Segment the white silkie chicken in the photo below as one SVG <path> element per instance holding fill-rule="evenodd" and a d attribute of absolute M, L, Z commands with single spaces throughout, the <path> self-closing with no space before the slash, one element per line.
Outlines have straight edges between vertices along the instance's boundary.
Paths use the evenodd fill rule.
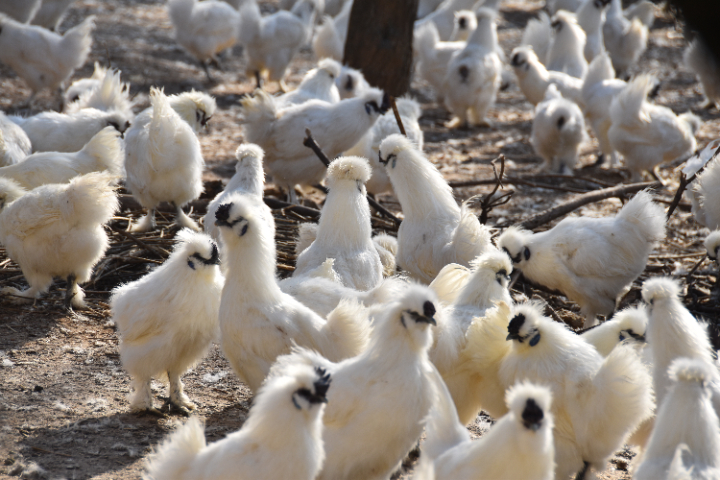
<path fill-rule="evenodd" d="M 64 99 L 67 107 L 71 103 L 77 101 L 81 95 L 89 91 L 95 90 L 100 84 L 105 77 L 109 69 L 102 66 L 99 62 L 95 62 L 93 74 L 89 77 L 86 77 L 75 80 L 68 86 L 64 94 Z"/>
<path fill-rule="evenodd" d="M 169 403 L 184 413 L 196 407 L 184 393 L 181 377 L 188 369 L 202 358 L 218 334 L 218 316 L 223 280 L 219 267 L 220 260 L 218 246 L 209 236 L 185 229 L 177 232 L 177 242 L 170 257 L 160 266 L 138 280 L 115 288 L 110 299 L 113 320 L 118 328 L 120 357 L 123 367 L 132 377 L 133 394 L 130 403 L 132 409 L 138 411 L 154 411 L 151 383 L 153 377 L 169 381 Z"/>
<path fill-rule="evenodd" d="M 446 264 L 453 263 L 469 266 L 471 261 L 490 247 L 490 230 L 481 223 L 467 205 L 457 206 L 451 188 L 434 165 L 418 151 L 410 140 L 399 134 L 395 134 L 386 138 L 380 145 L 379 159 L 385 166 L 404 213 L 404 219 L 398 231 L 398 252 L 396 258 L 397 264 L 416 279 L 429 284 Z"/>
<path fill-rule="evenodd" d="M 562 96 L 555 85 L 551 84 L 546 90 L 544 100 L 536 106 L 532 125 L 530 142 L 534 150 L 544 160 L 541 169 L 554 173 L 571 174 L 577 163 L 581 145 L 587 138 L 583 113 L 578 105 Z"/>
<path fill-rule="evenodd" d="M 587 71 L 588 65 L 584 53 L 586 35 L 582 28 L 578 25 L 576 16 L 569 12 L 561 10 L 552 18 L 553 35 L 548 48 L 546 66 L 548 70 L 563 72 L 577 78 L 582 79 Z"/>
<path fill-rule="evenodd" d="M 604 21 L 604 11 L 611 0 L 585 0 L 576 12 L 577 22 L 584 31 L 586 35 L 586 41 L 583 53 L 587 62 L 591 63 L 596 56 L 605 51 L 602 33 L 602 28 Z"/>
<path fill-rule="evenodd" d="M 5 207 L 6 207 L 28 192 L 23 187 L 13 180 L 4 178 L 0 178 L 0 215 Z"/>
<path fill-rule="evenodd" d="M 138 116 L 126 136 L 126 186 L 143 207 L 150 211 L 137 223 L 130 226 L 131 231 L 143 232 L 155 227 L 155 209 L 162 201 L 173 203 L 177 213 L 176 221 L 180 226 L 199 231 L 199 226 L 181 209 L 185 204 L 199 197 L 203 190 L 202 175 L 204 163 L 197 134 L 205 125 L 214 112 L 216 105 L 213 97 L 194 91 L 168 98 L 160 89 L 152 88 L 150 92 L 151 107 Z"/>
<path fill-rule="evenodd" d="M 586 331 L 581 334 L 582 339 L 595 347 L 598 352 L 604 357 L 608 356 L 615 346 L 625 341 L 642 345 L 646 344 L 646 333 L 648 317 L 644 307 L 629 307 L 618 312 L 609 320 Z"/>
<path fill-rule="evenodd" d="M 87 17 L 83 22 L 67 31 L 61 36 L 41 27 L 21 24 L 0 13 L 0 61 L 8 66 L 29 85 L 32 92 L 28 104 L 38 92 L 46 88 L 63 90 L 63 85 L 70 77 L 76 69 L 83 66 L 91 49 L 92 41 L 91 33 L 94 27 L 94 16 Z"/>
<path fill-rule="evenodd" d="M 298 203 L 294 188 L 295 184 L 312 185 L 319 183 L 325 175 L 327 169 L 311 149 L 302 146 L 306 129 L 310 129 L 314 138 L 330 160 L 334 158 L 357 143 L 362 137 L 389 108 L 389 97 L 380 90 L 370 89 L 359 96 L 341 101 L 335 104 L 314 100 L 282 110 L 278 110 L 274 98 L 259 89 L 254 96 L 242 99 L 243 113 L 242 121 L 246 141 L 258 144 L 265 150 L 265 169 L 275 183 L 288 191 L 291 203 Z"/>
<path fill-rule="evenodd" d="M 477 19 L 474 12 L 471 10 L 461 10 L 454 13 L 454 28 L 449 40 L 451 42 L 462 41 L 467 42 L 470 37 L 477 27 Z"/>
<path fill-rule="evenodd" d="M 175 39 L 180 45 L 200 62 L 208 78 L 212 78 L 208 69 L 208 63 L 218 64 L 217 55 L 224 50 L 233 46 L 237 40 L 240 16 L 237 10 L 224 1 L 214 0 L 208 0 L 200 2 L 196 0 L 170 0 L 167 5 L 169 16 L 175 30 Z"/>
<path fill-rule="evenodd" d="M 686 49 L 683 56 L 685 66 L 696 74 L 697 78 L 701 85 L 703 93 L 705 97 L 704 102 L 698 107 L 703 108 L 707 108 L 713 105 L 717 108 L 720 108 L 720 65 L 712 53 L 702 41 L 700 38 L 696 38 Z"/>
<path fill-rule="evenodd" d="M 648 306 L 649 318 L 646 336 L 652 354 L 653 368 L 653 378 L 658 405 L 661 405 L 670 388 L 669 368 L 673 361 L 681 357 L 701 360 L 709 364 L 714 364 L 713 349 L 707 333 L 707 325 L 698 322 L 682 303 L 679 297 L 681 288 L 676 281 L 670 278 L 656 277 L 645 281 L 642 290 L 642 298 Z M 715 381 L 713 401 L 716 405 L 716 410 L 720 410 L 720 388 Z"/>
<path fill-rule="evenodd" d="M 296 90 L 282 95 L 277 100 L 277 104 L 279 108 L 284 108 L 292 105 L 301 104 L 309 100 L 317 99 L 330 103 L 336 103 L 340 101 L 340 97 L 338 89 L 335 83 L 335 79 L 340 75 L 341 69 L 341 64 L 331 58 L 324 58 L 318 63 L 318 67 L 309 71 L 305 76 Z"/>
<path fill-rule="evenodd" d="M 327 400 L 327 394 L 333 379 L 323 371 L 306 365 L 278 365 L 273 368 L 272 375 L 253 399 L 253 405 L 241 429 L 207 446 L 202 422 L 195 416 L 170 436 L 149 459 L 145 480 L 199 480 L 211 478 L 215 480 L 235 480 L 241 477 L 257 480 L 276 480 L 281 479 L 314 480 L 322 467 L 325 456 L 322 438 L 323 426 L 323 414 Z"/>
<path fill-rule="evenodd" d="M 343 65 L 340 75 L 336 78 L 335 82 L 338 89 L 341 99 L 356 97 L 371 88 L 360 71 Z"/>
<path fill-rule="evenodd" d="M 651 75 L 640 75 L 631 81 L 613 100 L 610 107 L 611 125 L 607 133 L 612 148 L 623 155 L 625 166 L 632 172 L 632 181 L 640 181 L 642 171 L 649 171 L 659 180 L 657 169 L 660 164 L 673 161 L 691 156 L 696 147 L 695 132 L 700 126 L 700 119 L 689 112 L 678 116 L 671 109 L 653 104 L 647 101 L 648 93 L 653 89 L 655 80 Z"/>
<path fill-rule="evenodd" d="M 12 287 L 3 288 L 0 293 L 12 296 L 11 301 L 31 301 L 47 291 L 55 276 L 67 279 L 65 302 L 67 307 L 85 308 L 84 292 L 77 284 L 89 281 L 94 266 L 102 257 L 109 246 L 109 241 L 103 225 L 111 219 L 118 207 L 118 202 L 114 187 L 115 177 L 107 173 L 92 173 L 72 179 L 69 184 L 52 184 L 39 187 L 23 195 L 2 209 L 0 216 L 0 242 L 5 248 L 7 255 L 19 264 L 30 287 L 22 291 Z"/>
<path fill-rule="evenodd" d="M 328 15 L 323 16 L 322 25 L 318 28 L 312 43 L 314 53 L 318 59 L 329 58 L 341 62 L 344 55 L 344 49 L 348 28 L 350 15 L 353 2 L 347 1 L 338 15 L 334 18 Z"/>
<path fill-rule="evenodd" d="M 414 50 L 416 51 L 417 63 L 415 68 L 418 76 L 430 85 L 438 103 L 443 103 L 445 91 L 444 85 L 449 63 L 454 54 L 462 50 L 467 42 L 457 41 L 441 41 L 435 23 L 429 22 L 420 26 L 416 26 L 414 36 Z"/>
<path fill-rule="evenodd" d="M 720 252 L 720 230 L 716 230 L 709 233 L 704 242 L 708 258 L 719 266 L 720 266 L 720 257 L 718 256 Z"/>
<path fill-rule="evenodd" d="M 333 378 L 333 384 L 328 395 L 328 405 L 325 412 L 323 437 L 326 453 L 325 463 L 316 480 L 374 480 L 389 479 L 410 450 L 414 447 L 423 431 L 422 421 L 428 413 L 432 404 L 437 376 L 427 354 L 432 341 L 431 325 L 435 324 L 435 296 L 429 289 L 414 284 L 395 300 L 383 306 L 382 311 L 375 316 L 371 342 L 367 349 L 358 356 L 336 363 L 331 363 L 316 353 L 305 349 L 297 350 L 291 355 L 278 359 L 283 364 L 309 363 L 327 370 Z"/>
<path fill-rule="evenodd" d="M 441 387 L 440 399 L 436 402 L 427 419 L 427 438 L 423 445 L 423 456 L 429 456 L 437 479 L 470 480 L 478 479 L 489 480 L 522 479 L 527 480 L 552 480 L 554 476 L 553 416 L 551 412 L 552 395 L 548 388 L 523 381 L 507 390 L 506 401 L 509 412 L 495 423 L 487 433 L 477 440 L 470 440 L 467 430 L 458 420 L 447 391 Z"/>
<path fill-rule="evenodd" d="M 591 346 L 564 325 L 542 315 L 542 308 L 534 302 L 516 306 L 507 328 L 507 340 L 512 341 L 511 349 L 502 361 L 499 374 L 504 384 L 509 386 L 526 379 L 549 386 L 553 394 L 552 410 L 555 422 L 554 436 L 555 444 L 556 479 L 565 479 L 574 472 L 580 471 L 577 478 L 583 478 L 589 470 L 603 471 L 610 456 L 621 447 L 629 434 L 644 420 L 650 417 L 654 407 L 652 381 L 639 356 L 631 346 L 620 345 L 605 359 Z"/>
<path fill-rule="evenodd" d="M 446 0 L 439 5 L 437 9 L 420 20 L 416 20 L 415 27 L 416 32 L 419 28 L 423 28 L 430 24 L 434 25 L 438 33 L 440 41 L 448 41 L 454 30 L 454 24 L 455 12 L 463 10 L 472 10 L 478 0 Z"/>
<path fill-rule="evenodd" d="M 553 32 L 551 24 L 550 18 L 544 11 L 540 11 L 537 18 L 532 18 L 528 21 L 524 30 L 520 45 L 522 47 L 530 47 L 536 54 L 539 60 L 543 65 L 547 65 L 547 58 Z"/>
<path fill-rule="evenodd" d="M 389 111 L 380 117 L 370 130 L 350 149 L 345 152 L 346 155 L 363 157 L 369 160 L 372 170 L 372 174 L 366 185 L 368 192 L 378 195 L 392 190 L 392 184 L 383 165 L 379 161 L 378 155 L 380 143 L 391 134 L 401 133 L 393 112 Z M 418 148 L 421 152 L 424 144 L 424 135 L 419 124 L 419 119 L 422 113 L 420 105 L 417 101 L 411 98 L 400 98 L 395 102 L 407 136 Z"/>
<path fill-rule="evenodd" d="M 510 63 L 517 78 L 520 89 L 531 104 L 536 105 L 542 101 L 549 85 L 554 84 L 564 97 L 581 105 L 581 96 L 582 80 L 561 72 L 548 71 L 542 63 L 532 48 L 528 46 L 519 46 L 512 51 Z"/>
<path fill-rule="evenodd" d="M 720 156 L 714 156 L 706 165 L 704 170 L 697 176 L 691 187 L 692 212 L 695 219 L 698 223 L 705 226 L 710 229 L 720 229 Z M 713 154 L 715 150 L 711 149 Z M 712 152 L 707 152 L 708 155 Z"/>
<path fill-rule="evenodd" d="M 612 60 L 613 67 L 619 76 L 627 76 L 629 68 L 637 62 L 647 46 L 648 35 L 648 27 L 638 18 L 630 20 L 623 15 L 621 0 L 611 0 L 610 6 L 606 13 L 606 17 L 603 26 L 603 35 L 604 45 Z"/>
<path fill-rule="evenodd" d="M 20 162 L 32 153 L 32 146 L 30 140 L 24 130 L 12 121 L 2 112 L 0 112 L 0 167 L 5 166 L 13 165 Z"/>
<path fill-rule="evenodd" d="M 615 78 L 615 73 L 610 59 L 606 52 L 602 52 L 594 58 L 583 81 L 581 90 L 583 110 L 595 136 L 598 140 L 601 155 L 610 159 L 609 163 L 611 167 L 616 165 L 619 161 L 617 153 L 613 148 L 608 136 L 608 132 L 612 124 L 610 109 L 613 99 L 628 85 L 625 81 Z M 603 163 L 600 158 L 597 163 Z"/>
<path fill-rule="evenodd" d="M 57 31 L 69 7 L 73 2 L 75 0 L 43 0 L 40 8 L 33 17 L 31 21 L 32 24 L 41 26 L 52 31 Z"/>
<path fill-rule="evenodd" d="M 99 132 L 106 127 L 113 126 L 118 132 L 123 133 L 130 127 L 130 119 L 125 114 L 115 111 L 106 112 L 92 108 L 86 108 L 73 113 L 44 112 L 27 118 L 16 116 L 8 117 L 25 131 L 32 145 L 33 152 L 76 152 L 80 150 Z"/>
<path fill-rule="evenodd" d="M 43 0 L 4 0 L 0 6 L 0 13 L 3 13 L 7 15 L 20 23 L 25 24 L 30 22 L 37 13 L 41 6 Z"/>
<path fill-rule="evenodd" d="M 80 151 L 74 153 L 56 152 L 42 152 L 29 155 L 20 163 L 0 168 L 0 177 L 12 179 L 27 189 L 32 189 L 45 184 L 59 184 L 66 183 L 76 176 L 104 170 L 116 177 L 121 177 L 124 154 L 122 141 L 118 132 L 112 127 L 106 127 L 95 135 Z"/>
<path fill-rule="evenodd" d="M 323 355 L 335 361 L 354 356 L 364 350 L 370 326 L 357 303 L 343 303 L 329 316 L 327 321 L 289 295 L 282 292 L 275 277 L 276 269 L 275 243 L 255 201 L 241 194 L 233 194 L 216 210 L 216 220 L 223 242 L 222 260 L 226 268 L 226 282 L 223 290 L 219 314 L 223 351 L 238 375 L 254 392 L 259 388 L 277 357 L 290 352 L 290 348 L 295 345 L 316 349 Z"/>
<path fill-rule="evenodd" d="M 617 299 L 644 270 L 650 253 L 655 243 L 663 239 L 665 235 L 665 214 L 661 206 L 653 202 L 652 195 L 645 190 L 634 196 L 615 217 L 594 218 L 584 217 L 567 217 L 551 229 L 537 234 L 513 227 L 505 231 L 497 240 L 498 247 L 506 250 L 517 268 L 531 281 L 562 292 L 571 300 L 578 304 L 585 319 L 585 328 L 595 324 L 597 314 L 608 315 L 615 309 Z"/>
<path fill-rule="evenodd" d="M 494 105 L 497 93 L 500 87 L 502 76 L 502 63 L 497 53 L 498 41 L 495 21 L 496 13 L 491 9 L 481 8 L 476 11 L 478 26 L 468 40 L 465 47 L 453 55 L 449 63 L 444 85 L 445 93 L 445 105 L 455 117 L 446 125 L 451 128 L 469 124 L 489 126 L 488 112 Z"/>
<path fill-rule="evenodd" d="M 370 209 L 366 197 L 365 182 L 370 178 L 371 170 L 366 160 L 359 157 L 340 157 L 332 162 L 328 168 L 327 181 L 329 191 L 321 213 L 316 240 L 298 256 L 294 275 L 302 275 L 318 267 L 328 258 L 334 258 L 334 268 L 344 286 L 364 291 L 375 288 L 382 280 L 383 267 L 371 237 L 372 233 Z"/>
<path fill-rule="evenodd" d="M 229 196 L 235 194 L 247 195 L 257 201 L 262 214 L 271 230 L 271 238 L 275 238 L 275 223 L 272 211 L 263 201 L 264 189 L 264 182 L 263 161 L 264 153 L 261 148 L 253 144 L 243 144 L 238 147 L 235 154 L 237 161 L 234 174 L 225 187 L 208 205 L 203 224 L 205 232 L 221 245 L 219 229 L 215 224 L 217 208 L 224 203 Z"/>
<path fill-rule="evenodd" d="M 679 358 L 671 364 L 668 373 L 671 384 L 669 392 L 658 410 L 654 430 L 632 479 L 639 480 L 649 480 L 666 479 L 670 480 L 711 479 L 720 478 L 720 422 L 711 402 L 712 391 L 708 385 L 719 380 L 716 366 L 697 359 Z"/>
<path fill-rule="evenodd" d="M 73 113 L 87 108 L 108 112 L 116 111 L 124 115 L 128 122 L 134 120 L 133 103 L 130 99 L 129 92 L 129 85 L 121 82 L 121 72 L 117 70 L 106 69 L 103 77 L 99 79 L 97 83 L 89 88 L 85 89 L 79 85 L 74 89 L 72 84 L 65 94 L 66 102 L 65 113 Z M 98 66 L 96 63 L 96 70 Z"/>
<path fill-rule="evenodd" d="M 290 62 L 301 47 L 308 43 L 311 39 L 316 17 L 322 13 L 318 8 L 316 0 L 300 0 L 293 7 L 291 11 L 282 10 L 263 18 L 256 0 L 248 0 L 242 7 L 240 11 L 240 26 L 238 36 L 239 43 L 243 45 L 247 58 L 246 71 L 248 75 L 254 75 L 259 89 L 262 83 L 262 78 L 267 72 L 268 80 L 278 82 L 283 92 L 288 90 L 284 82 L 284 76 Z"/>

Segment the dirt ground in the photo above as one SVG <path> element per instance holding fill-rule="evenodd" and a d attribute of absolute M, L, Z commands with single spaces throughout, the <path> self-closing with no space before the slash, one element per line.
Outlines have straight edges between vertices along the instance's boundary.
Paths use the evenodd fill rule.
<path fill-rule="evenodd" d="M 161 231 L 137 236 L 146 248 L 119 232 L 139 213 L 128 199 L 109 229 L 113 245 L 86 288 L 90 310 L 69 314 L 60 307 L 65 285 L 59 280 L 46 297 L 29 306 L 0 305 L 0 477 L 87 479 L 127 479 L 140 477 L 146 454 L 173 429 L 180 416 L 161 418 L 128 414 L 129 379 L 120 366 L 116 335 L 107 305 L 109 291 L 117 285 L 137 278 L 166 258 L 175 230 L 167 220 L 160 218 Z M 195 217 L 204 215 L 204 204 L 222 188 L 221 180 L 234 173 L 233 151 L 243 140 L 238 99 L 255 85 L 244 73 L 244 62 L 238 47 L 223 58 L 223 71 L 213 70 L 214 82 L 208 82 L 198 64 L 173 41 L 173 32 L 162 0 L 77 0 L 62 26 L 63 31 L 92 14 L 98 16 L 92 53 L 85 67 L 75 73 L 75 78 L 90 76 L 94 60 L 121 69 L 124 80 L 130 83 L 139 111 L 147 105 L 149 86 L 162 85 L 169 94 L 194 88 L 211 92 L 217 99 L 219 109 L 200 139 L 207 164 L 206 193 L 195 205 Z M 450 118 L 425 85 L 415 82 L 411 93 L 422 103 L 426 153 L 451 182 L 493 178 L 490 161 L 504 153 L 509 175 L 531 175 L 523 185 L 504 185 L 516 193 L 508 204 L 493 210 L 488 223 L 495 226 L 511 225 L 584 192 L 623 180 L 623 170 L 592 168 L 597 152 L 596 140 L 586 143 L 575 179 L 536 175 L 541 162 L 529 144 L 532 108 L 515 85 L 500 93 L 492 117 L 494 127 L 449 131 L 442 124 Z M 698 110 L 702 97 L 694 76 L 682 64 L 683 35 L 671 16 L 664 14 L 655 21 L 648 49 L 631 73 L 651 71 L 663 82 L 657 102 L 680 112 L 691 109 L 705 121 L 697 136 L 700 148 L 720 135 L 720 114 L 715 110 Z M 208 442 L 215 441 L 240 428 L 248 413 L 250 396 L 216 346 L 204 360 L 184 378 L 187 393 L 198 406 L 198 414 L 205 418 Z M 694 222 L 684 201 L 669 223 L 668 237 L 651 257 L 648 266 L 623 303 L 636 302 L 642 279 L 662 273 L 682 278 L 704 254 L 702 243 L 706 231 Z M 506 54 L 519 43 L 523 26 L 543 2 L 504 1 L 498 32 Z M 685 301 L 692 311 L 716 324 L 717 306 L 709 295 L 716 279 L 714 267 L 705 261 L 693 276 Z M 280 274 L 289 274 L 294 261 L 292 238 L 303 216 L 277 210 Z M 31 92 L 11 70 L 0 65 L 0 109 L 13 112 Z M 559 295 L 534 288 L 520 280 L 516 291 L 545 298 L 559 317 L 571 324 L 578 324 L 577 307 Z M 26 286 L 19 268 L 0 251 L 0 285 Z M 601 478 L 628 479 L 627 468 L 632 456 L 627 451 L 614 458 Z M 658 192 L 660 202 L 670 203 L 677 186 L 677 165 L 666 165 L 661 171 L 667 186 Z M 312 64 L 312 52 L 306 47 L 292 65 L 288 83 L 295 86 Z M 621 204 L 616 198 L 579 208 L 576 214 L 599 216 L 615 213 Z M 457 187 L 456 194 L 461 199 L 489 192 L 490 186 Z M 30 114 L 55 106 L 54 98 L 47 92 L 39 96 Z M 488 419 L 482 415 L 470 429 L 478 436 L 488 427 Z M 382 204 L 396 213 L 401 210 L 394 196 L 383 195 Z M 165 386 L 155 382 L 156 406 L 160 406 L 166 393 Z M 376 230 L 394 230 L 389 223 L 374 219 Z M 262 3 L 266 11 L 274 9 L 273 3 Z M 319 202 L 323 196 L 315 193 L 310 197 Z M 408 478 L 410 465 L 399 476 Z M 266 194 L 278 194 L 269 184 Z"/>

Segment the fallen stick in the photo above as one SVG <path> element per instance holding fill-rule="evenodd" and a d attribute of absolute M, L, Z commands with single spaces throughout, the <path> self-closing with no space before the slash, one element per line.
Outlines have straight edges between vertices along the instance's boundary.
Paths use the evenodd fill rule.
<path fill-rule="evenodd" d="M 126 231 L 121 229 L 114 226 L 109 226 L 110 229 L 119 234 L 131 240 L 140 247 L 162 258 L 168 257 L 164 253 L 152 246 L 147 244 L 138 238 L 134 235 Z"/>
<path fill-rule="evenodd" d="M 620 197 L 649 188 L 656 189 L 664 186 L 659 182 L 645 182 L 618 186 L 589 192 L 578 196 L 569 201 L 540 213 L 532 216 L 520 223 L 521 227 L 528 230 L 532 230 L 553 220 L 569 213 L 587 204 L 614 197 Z"/>
<path fill-rule="evenodd" d="M 393 96 L 390 96 L 390 102 L 398 127 L 400 131 L 403 136 L 407 137 L 407 134 L 397 107 L 395 99 Z"/>

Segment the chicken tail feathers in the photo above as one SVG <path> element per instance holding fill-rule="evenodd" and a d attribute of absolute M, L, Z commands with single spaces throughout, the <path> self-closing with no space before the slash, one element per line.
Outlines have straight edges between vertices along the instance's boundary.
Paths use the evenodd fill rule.
<path fill-rule="evenodd" d="M 61 52 L 62 51 L 67 63 L 72 64 L 76 69 L 85 64 L 92 45 L 92 38 L 91 34 L 95 26 L 95 16 L 89 16 L 83 22 L 69 30 L 63 35 Z"/>
<path fill-rule="evenodd" d="M 76 177 L 71 180 L 65 193 L 65 199 L 61 203 L 60 209 L 63 216 L 70 223 L 74 222 L 82 224 L 103 224 L 108 221 L 119 207 L 119 204 L 114 185 L 118 177 L 108 172 L 95 172 Z"/>
<path fill-rule="evenodd" d="M 541 63 L 545 63 L 551 37 L 552 37 L 552 29 L 550 19 L 546 13 L 540 11 L 538 19 L 532 19 L 528 22 L 523 34 L 521 45 L 528 45 L 533 48 Z"/>
<path fill-rule="evenodd" d="M 642 114 L 642 107 L 649 93 L 655 87 L 655 78 L 650 75 L 639 75 L 626 86 L 617 96 L 612 103 L 610 111 L 613 124 L 623 125 L 628 123 L 628 121 L 637 122 L 647 121 Z"/>
<path fill-rule="evenodd" d="M 94 158 L 99 171 L 100 170 L 106 170 L 114 175 L 119 176 L 122 174 L 122 170 L 124 158 L 124 154 L 120 137 L 120 133 L 112 126 L 108 126 L 96 134 L 82 149 L 82 153 Z"/>
<path fill-rule="evenodd" d="M 160 446 L 148 462 L 146 474 L 142 477 L 146 480 L 172 480 L 183 477 L 182 473 L 186 470 L 198 453 L 206 446 L 206 442 L 203 424 L 197 416 L 192 416 L 185 424 L 180 427 Z"/>
<path fill-rule="evenodd" d="M 337 361 L 355 356 L 364 351 L 369 341 L 371 330 L 371 325 L 363 305 L 354 299 L 344 299 L 328 316 L 323 331 L 332 348 L 334 355 L 330 355 L 331 352 L 322 352 L 330 361 Z"/>
<path fill-rule="evenodd" d="M 626 221 L 636 226 L 639 229 L 641 236 L 651 242 L 660 241 L 665 237 L 665 213 L 662 207 L 653 201 L 652 194 L 647 190 L 643 190 L 635 195 L 622 209 L 618 214 L 618 218 Z"/>
<path fill-rule="evenodd" d="M 615 73 L 610 56 L 604 51 L 594 58 L 589 67 L 583 82 L 583 88 L 585 89 L 605 80 L 610 80 L 615 78 Z"/>

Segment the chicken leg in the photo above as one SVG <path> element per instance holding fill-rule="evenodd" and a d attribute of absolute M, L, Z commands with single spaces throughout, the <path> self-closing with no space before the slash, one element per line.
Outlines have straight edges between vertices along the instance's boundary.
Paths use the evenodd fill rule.
<path fill-rule="evenodd" d="M 185 415 L 189 415 L 191 411 L 196 408 L 195 404 L 184 394 L 183 388 L 183 384 L 180 378 L 180 374 L 177 372 L 168 371 L 167 373 L 169 381 L 169 401 L 170 405 Z"/>

